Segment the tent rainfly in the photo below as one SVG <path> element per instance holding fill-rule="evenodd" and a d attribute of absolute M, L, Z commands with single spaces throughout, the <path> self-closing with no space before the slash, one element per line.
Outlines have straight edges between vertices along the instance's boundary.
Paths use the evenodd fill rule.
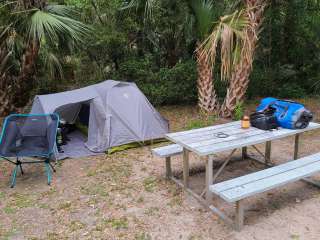
<path fill-rule="evenodd" d="M 75 135 L 68 144 L 72 146 L 72 142 L 77 143 L 78 147 L 71 147 L 64 149 L 64 157 L 72 157 L 84 155 L 89 155 L 104 152 L 112 147 L 134 142 L 141 142 L 164 137 L 164 134 L 168 132 L 168 121 L 159 114 L 144 95 L 134 83 L 107 80 L 101 83 L 75 90 L 52 94 L 44 95 L 38 95 L 34 99 L 31 111 L 32 114 L 52 113 L 58 113 L 60 117 L 70 123 L 74 123 L 78 117 L 85 118 L 88 125 L 88 135 L 86 139 L 80 139 Z M 89 152 L 81 154 L 79 149 L 79 141 L 82 148 Z M 57 150 L 54 157 L 58 159 L 63 158 Z"/>

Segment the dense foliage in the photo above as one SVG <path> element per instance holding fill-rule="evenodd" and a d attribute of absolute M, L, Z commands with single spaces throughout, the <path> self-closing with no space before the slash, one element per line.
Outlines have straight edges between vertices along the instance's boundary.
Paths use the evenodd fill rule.
<path fill-rule="evenodd" d="M 67 47 L 57 50 L 57 46 L 52 47 L 46 44 L 41 51 L 36 63 L 36 88 L 32 90 L 32 94 L 41 94 L 79 87 L 98 82 L 107 79 L 134 81 L 154 104 L 185 104 L 197 102 L 197 91 L 196 87 L 197 71 L 196 60 L 194 54 L 200 32 L 196 29 L 188 0 L 135 0 L 131 1 L 117 0 L 63 0 L 57 2 L 64 4 L 81 14 L 71 17 L 86 24 L 91 29 L 91 33 L 83 38 L 79 49 L 70 51 Z M 316 94 L 320 83 L 320 8 L 317 1 L 295 0 L 270 0 L 266 10 L 262 29 L 247 93 L 248 98 L 271 95 L 287 98 L 302 97 L 309 94 Z M 215 0 L 213 9 L 212 18 L 218 21 L 220 16 L 231 13 L 236 7 L 236 1 Z M 226 83 L 220 81 L 220 73 L 217 67 L 213 77 L 218 80 L 216 86 L 219 97 L 224 97 Z M 50 56 L 53 63 L 58 58 L 63 74 L 56 74 L 59 69 L 45 67 Z M 7 24 L 7 17 L 12 14 L 5 8 L 1 8 L 0 19 L 0 26 Z M 55 55 L 50 55 L 53 50 Z"/>

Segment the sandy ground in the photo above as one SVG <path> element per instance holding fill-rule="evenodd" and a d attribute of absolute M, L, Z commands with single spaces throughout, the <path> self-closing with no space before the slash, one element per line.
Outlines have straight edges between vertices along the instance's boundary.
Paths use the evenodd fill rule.
<path fill-rule="evenodd" d="M 87 158 L 67 160 L 58 163 L 51 187 L 47 185 L 43 165 L 25 166 L 25 175 L 17 177 L 17 186 L 13 189 L 9 188 L 9 182 L 12 166 L 1 161 L 0 178 L 0 239 L 117 239 L 152 240 L 173 239 L 198 240 L 203 239 L 248 240 L 255 239 L 260 240 L 281 239 L 303 240 L 320 239 L 320 190 L 302 182 L 293 183 L 246 200 L 246 211 L 245 226 L 241 233 L 236 232 L 221 221 L 218 217 L 207 211 L 192 197 L 184 193 L 173 183 L 164 179 L 164 160 L 152 156 L 150 151 L 151 145 L 114 154 L 110 156 L 104 155 Z M 160 110 L 168 118 L 174 131 L 184 129 L 190 120 L 198 117 L 194 107 L 168 107 Z M 262 169 L 264 167 L 251 161 L 240 161 L 240 152 L 237 153 L 219 181 L 229 179 Z M 279 163 L 292 159 L 293 153 L 293 137 L 273 142 L 272 160 Z M 204 186 L 204 162 L 192 154 L 191 161 L 192 175 L 191 180 L 192 188 L 200 193 Z M 308 155 L 319 151 L 320 145 L 319 131 L 302 135 L 300 156 Z M 226 204 L 222 200 L 214 198 L 215 204 L 224 210 L 228 215 L 233 216 L 234 206 Z M 176 175 L 181 175 L 182 160 L 179 156 L 173 158 L 173 168 Z M 250 149 L 249 153 L 259 157 L 254 151 Z M 218 160 L 214 166 L 219 167 Z M 221 158 L 228 153 L 219 155 Z M 258 146 L 263 151 L 263 145 Z M 312 108 L 316 113 L 318 109 Z"/>

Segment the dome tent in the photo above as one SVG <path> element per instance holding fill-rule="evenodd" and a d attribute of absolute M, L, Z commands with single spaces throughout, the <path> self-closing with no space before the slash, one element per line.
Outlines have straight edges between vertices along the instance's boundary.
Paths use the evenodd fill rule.
<path fill-rule="evenodd" d="M 104 152 L 112 147 L 133 142 L 141 142 L 164 137 L 164 134 L 168 132 L 168 121 L 159 114 L 144 95 L 138 88 L 135 83 L 122 82 L 112 80 L 108 80 L 97 84 L 70 91 L 45 95 L 38 95 L 34 99 L 31 111 L 32 114 L 50 113 L 57 113 L 65 120 L 70 123 L 74 123 L 80 113 L 87 115 L 88 127 L 88 135 L 86 140 L 75 134 L 68 143 L 69 147 L 63 149 L 65 153 L 61 154 L 56 151 L 55 156 L 58 159 L 66 157 L 79 157 Z M 82 110 L 86 105 L 87 111 Z"/>

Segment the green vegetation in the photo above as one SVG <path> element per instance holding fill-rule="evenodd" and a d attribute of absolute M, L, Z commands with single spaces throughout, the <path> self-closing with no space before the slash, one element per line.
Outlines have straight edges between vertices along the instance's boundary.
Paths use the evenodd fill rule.
<path fill-rule="evenodd" d="M 195 119 L 192 119 L 187 123 L 186 130 L 190 130 L 193 129 L 206 127 L 212 125 L 216 119 L 216 116 L 210 115 L 203 115 L 205 116 L 200 115 L 199 118 Z"/>
<path fill-rule="evenodd" d="M 75 0 L 58 1 L 61 5 L 54 4 L 51 0 L 32 1 L 28 0 L 2 1 L 0 8 L 0 74 L 1 78 L 0 93 L 0 100 L 4 103 L 0 109 L 2 115 L 21 108 L 36 94 L 44 94 L 84 86 L 107 79 L 134 81 L 154 105 L 184 104 L 197 103 L 198 96 L 197 82 L 199 67 L 195 49 L 212 32 L 220 33 L 227 39 L 229 30 L 237 32 L 246 28 L 247 18 L 241 15 L 241 21 L 228 21 L 228 17 L 220 18 L 224 16 L 239 16 L 241 9 L 246 9 L 246 1 L 211 0 L 156 0 L 152 1 L 136 0 L 131 1 L 117 0 L 106 1 L 100 0 L 89 1 Z M 299 98 L 309 95 L 318 94 L 320 83 L 319 65 L 320 53 L 320 1 L 309 0 L 271 1 L 256 0 L 251 3 L 267 3 L 262 19 L 258 45 L 254 50 L 254 59 L 251 70 L 244 74 L 250 81 L 246 89 L 247 81 L 239 94 L 229 81 L 221 81 L 221 73 L 232 81 L 233 77 L 228 75 L 229 70 L 235 69 L 237 61 L 244 61 L 234 47 L 242 45 L 241 41 L 228 49 L 235 54 L 226 55 L 218 49 L 212 76 L 205 76 L 213 79 L 217 100 L 221 104 L 222 114 L 228 116 L 227 112 L 230 107 L 235 115 L 235 105 L 245 92 L 246 99 L 270 95 L 283 98 Z M 219 28 L 218 22 L 231 28 Z M 211 40 L 221 34 L 212 34 Z M 229 99 L 225 99 L 229 87 Z"/>
<path fill-rule="evenodd" d="M 159 180 L 155 177 L 148 177 L 143 180 L 144 189 L 148 192 L 153 192 L 157 186 L 157 181 Z"/>
<path fill-rule="evenodd" d="M 122 218 L 117 218 L 119 219 L 113 218 L 107 219 L 106 222 L 108 225 L 117 230 L 123 229 L 127 229 L 128 227 L 128 219 L 124 217 Z"/>
<path fill-rule="evenodd" d="M 244 111 L 243 104 L 239 102 L 236 105 L 234 113 L 234 120 L 241 120 L 244 115 Z"/>
<path fill-rule="evenodd" d="M 15 193 L 10 196 L 9 201 L 5 207 L 4 207 L 3 211 L 8 214 L 12 214 L 16 212 L 20 209 L 29 207 L 33 206 L 34 202 L 33 197 L 32 199 L 31 195 Z"/>

